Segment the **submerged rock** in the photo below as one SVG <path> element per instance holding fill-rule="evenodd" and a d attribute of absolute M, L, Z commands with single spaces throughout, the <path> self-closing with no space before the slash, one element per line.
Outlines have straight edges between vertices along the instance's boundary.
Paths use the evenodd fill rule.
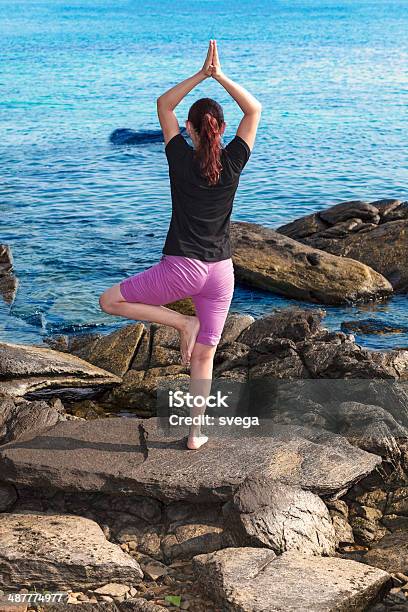
<path fill-rule="evenodd" d="M 297 299 L 327 304 L 345 304 L 384 298 L 392 293 L 392 286 L 380 273 L 353 259 L 342 257 L 337 257 L 326 252 L 300 243 L 273 230 L 256 224 L 239 222 L 231 224 L 234 268 L 237 278 L 245 283 Z"/>
<path fill-rule="evenodd" d="M 292 552 L 287 552 L 277 557 L 271 550 L 256 548 L 228 548 L 208 555 L 200 555 L 194 558 L 194 567 L 197 579 L 209 596 L 216 600 L 222 610 L 242 612 L 297 612 L 301 610 L 312 610 L 316 612 L 333 612 L 353 610 L 362 612 L 372 603 L 390 580 L 390 575 L 380 569 L 372 568 L 368 571 L 365 565 L 354 561 L 331 557 L 319 557 Z"/>
<path fill-rule="evenodd" d="M 7 304 L 11 304 L 14 301 L 18 286 L 18 281 L 13 272 L 13 263 L 12 254 L 9 246 L 0 243 L 0 295 Z"/>
<path fill-rule="evenodd" d="M 135 130 L 128 128 L 118 128 L 113 131 L 110 136 L 109 139 L 112 144 L 119 145 L 132 145 L 154 143 L 163 143 L 164 141 L 162 130 Z M 181 133 L 186 134 L 185 128 L 181 128 Z"/>
<path fill-rule="evenodd" d="M 16 586 L 50 590 L 96 588 L 110 582 L 118 582 L 132 585 L 141 581 L 143 574 L 138 563 L 131 557 L 123 552 L 119 546 L 107 541 L 99 525 L 93 521 L 79 516 L 23 512 L 19 514 L 2 514 L 0 525 L 0 580 L 3 588 L 7 590 Z"/>
<path fill-rule="evenodd" d="M 408 268 L 407 264 L 408 241 L 408 202 L 390 199 L 385 199 L 369 203 L 361 201 L 344 202 L 296 220 L 278 228 L 278 232 L 311 247 L 339 256 L 355 259 L 371 267 L 389 280 L 395 291 L 404 292 L 408 291 Z"/>
<path fill-rule="evenodd" d="M 113 374 L 96 367 L 73 355 L 56 351 L 51 349 L 35 346 L 11 344 L 2 342 L 0 346 L 0 393 L 16 396 L 23 396 L 27 394 L 34 394 L 46 396 L 48 391 L 53 395 L 68 393 L 74 396 L 83 396 L 86 389 L 89 393 L 95 393 L 107 387 L 119 384 L 121 379 Z"/>

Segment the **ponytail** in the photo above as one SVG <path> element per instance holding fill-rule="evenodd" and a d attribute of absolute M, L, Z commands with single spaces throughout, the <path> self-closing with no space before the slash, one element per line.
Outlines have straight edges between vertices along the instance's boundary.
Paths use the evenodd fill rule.
<path fill-rule="evenodd" d="M 221 158 L 221 130 L 224 120 L 221 106 L 216 102 L 208 98 L 204 98 L 194 103 L 189 112 L 189 120 L 191 121 L 199 136 L 199 145 L 195 152 L 196 157 L 199 163 L 201 172 L 211 187 L 219 182 L 222 169 Z"/>

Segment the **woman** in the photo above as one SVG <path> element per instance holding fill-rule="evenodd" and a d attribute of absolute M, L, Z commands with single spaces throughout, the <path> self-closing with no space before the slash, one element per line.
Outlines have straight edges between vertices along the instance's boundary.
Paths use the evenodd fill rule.
<path fill-rule="evenodd" d="M 229 224 L 233 201 L 241 172 L 251 154 L 261 113 L 261 105 L 250 93 L 227 77 L 221 70 L 216 41 L 211 39 L 205 62 L 201 70 L 164 93 L 157 99 L 157 110 L 165 141 L 165 152 L 168 159 L 172 201 L 172 215 L 161 261 L 145 271 L 125 279 L 107 290 L 100 296 L 100 306 L 105 312 L 115 315 L 172 326 L 179 332 L 182 362 L 190 367 L 190 392 L 203 395 L 210 391 L 214 355 L 225 323 L 234 289 L 234 276 L 229 235 Z M 224 149 L 220 142 L 226 126 L 221 106 L 214 100 L 207 98 L 199 99 L 191 107 L 185 124 L 194 146 L 190 146 L 181 134 L 174 109 L 192 89 L 207 78 L 213 78 L 219 82 L 239 105 L 243 113 L 236 135 Z M 197 316 L 186 316 L 163 306 L 186 297 L 192 297 Z M 192 426 L 187 442 L 188 449 L 197 449 L 208 440 L 198 426 Z"/>

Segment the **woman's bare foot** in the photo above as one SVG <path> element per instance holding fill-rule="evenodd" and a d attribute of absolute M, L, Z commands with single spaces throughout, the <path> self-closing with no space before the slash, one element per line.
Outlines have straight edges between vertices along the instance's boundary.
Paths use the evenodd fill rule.
<path fill-rule="evenodd" d="M 187 448 L 190 450 L 196 450 L 200 448 L 202 446 L 208 441 L 208 437 L 203 435 L 199 435 L 199 436 L 191 434 L 188 436 L 187 443 Z"/>
<path fill-rule="evenodd" d="M 183 365 L 189 365 L 191 356 L 193 350 L 200 327 L 200 323 L 198 317 L 194 316 L 186 316 L 184 326 L 179 330 L 180 336 L 180 349 L 182 361 Z"/>

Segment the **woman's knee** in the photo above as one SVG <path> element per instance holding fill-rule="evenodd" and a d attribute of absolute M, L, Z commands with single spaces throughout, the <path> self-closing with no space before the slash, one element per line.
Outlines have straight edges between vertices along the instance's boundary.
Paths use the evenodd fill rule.
<path fill-rule="evenodd" d="M 102 293 L 99 298 L 99 304 L 101 309 L 105 312 L 109 314 L 116 314 L 117 309 L 120 302 L 124 301 L 117 284 Z"/>
<path fill-rule="evenodd" d="M 216 351 L 217 345 L 202 344 L 196 341 L 191 357 L 191 361 L 197 363 L 204 363 L 209 362 L 211 363 L 214 358 L 214 355 Z"/>

